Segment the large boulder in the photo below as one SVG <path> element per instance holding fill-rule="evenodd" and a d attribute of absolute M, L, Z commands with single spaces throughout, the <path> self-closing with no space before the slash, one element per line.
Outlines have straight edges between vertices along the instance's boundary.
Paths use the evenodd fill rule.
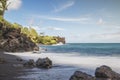
<path fill-rule="evenodd" d="M 95 74 L 96 80 L 120 80 L 120 74 L 117 73 L 110 68 L 110 67 L 104 65 L 99 67 L 98 67 L 95 72 Z"/>
<path fill-rule="evenodd" d="M 22 65 L 24 65 L 24 67 L 27 67 L 32 68 L 36 66 L 34 61 L 35 60 L 31 59 Z"/>
<path fill-rule="evenodd" d="M 45 58 L 39 58 L 36 62 L 36 66 L 39 68 L 46 68 L 47 69 L 52 67 L 52 61 L 47 57 Z"/>
<path fill-rule="evenodd" d="M 92 76 L 80 71 L 76 71 L 71 77 L 69 80 L 95 80 L 93 76 L 92 78 Z"/>

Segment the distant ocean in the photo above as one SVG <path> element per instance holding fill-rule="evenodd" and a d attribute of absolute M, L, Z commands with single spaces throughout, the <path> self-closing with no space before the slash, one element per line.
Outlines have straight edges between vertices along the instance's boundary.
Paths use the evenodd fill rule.
<path fill-rule="evenodd" d="M 41 45 L 39 46 L 43 48 L 48 50 L 40 53 L 35 54 L 37 53 L 28 52 L 22 53 L 10 53 L 10 54 L 18 56 L 26 60 L 33 59 L 36 61 L 39 58 L 43 58 L 47 57 L 51 59 L 53 63 L 53 67 L 52 68 L 47 70 L 43 69 L 34 68 L 32 69 L 27 69 L 26 71 L 26 75 L 25 75 L 18 77 L 27 80 L 69 80 L 70 76 L 76 71 L 79 70 L 85 72 L 89 74 L 94 75 L 95 71 L 96 68 L 102 65 L 106 65 L 111 67 L 114 70 L 119 73 L 120 73 L 120 43 L 68 43 L 64 45 L 52 45 L 48 46 L 44 45 L 44 46 Z"/>
<path fill-rule="evenodd" d="M 47 53 L 52 53 L 50 52 L 55 53 L 57 54 L 62 53 L 67 54 L 65 53 L 74 54 L 78 54 L 80 56 L 120 56 L 120 43 L 68 43 L 64 45 L 60 45 L 46 46 L 42 46 L 42 47 L 47 49 Z"/>

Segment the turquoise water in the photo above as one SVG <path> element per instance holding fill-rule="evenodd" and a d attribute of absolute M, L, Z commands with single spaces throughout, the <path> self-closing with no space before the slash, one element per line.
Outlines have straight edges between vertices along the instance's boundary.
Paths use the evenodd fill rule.
<path fill-rule="evenodd" d="M 69 44 L 62 45 L 58 45 L 54 46 L 56 45 L 52 46 L 42 46 L 42 47 L 47 49 L 46 53 L 52 52 L 53 53 L 59 53 L 57 54 L 62 53 L 66 53 L 73 54 L 71 53 L 77 54 L 83 56 L 119 56 L 120 54 L 120 43 L 67 43 Z"/>

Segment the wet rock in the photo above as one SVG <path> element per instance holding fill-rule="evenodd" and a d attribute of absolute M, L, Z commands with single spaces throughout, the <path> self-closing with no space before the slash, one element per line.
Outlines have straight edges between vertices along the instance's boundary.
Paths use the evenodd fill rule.
<path fill-rule="evenodd" d="M 52 67 L 52 61 L 47 57 L 45 58 L 39 58 L 36 62 L 36 66 L 39 68 L 47 68 L 47 69 Z"/>
<path fill-rule="evenodd" d="M 35 67 L 35 63 L 33 59 L 31 59 L 22 65 L 24 65 L 24 67 L 28 67 L 32 68 Z"/>
<path fill-rule="evenodd" d="M 18 58 L 15 60 L 22 62 L 23 60 L 24 59 Z"/>
<path fill-rule="evenodd" d="M 95 80 L 93 76 L 92 78 L 92 76 L 80 71 L 76 71 L 71 77 L 69 80 Z"/>
<path fill-rule="evenodd" d="M 110 67 L 104 65 L 99 67 L 98 67 L 95 72 L 95 74 L 96 80 L 120 80 L 120 74 L 117 73 L 110 68 Z"/>
<path fill-rule="evenodd" d="M 39 51 L 39 47 L 35 46 L 37 47 L 34 47 L 34 51 Z"/>

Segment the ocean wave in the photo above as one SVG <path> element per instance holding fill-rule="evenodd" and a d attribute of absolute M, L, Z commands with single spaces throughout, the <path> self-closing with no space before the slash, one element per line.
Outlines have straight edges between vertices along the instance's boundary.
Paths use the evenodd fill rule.
<path fill-rule="evenodd" d="M 8 54 L 15 55 L 20 57 L 26 60 L 33 59 L 36 61 L 39 57 L 40 58 L 48 57 L 53 61 L 54 65 L 64 65 L 68 66 L 67 65 L 76 67 L 80 68 L 84 67 L 82 68 L 90 69 L 94 69 L 99 66 L 103 65 L 107 65 L 114 69 L 115 71 L 119 71 L 120 67 L 120 59 L 119 57 L 103 56 L 82 56 L 75 54 L 68 54 L 58 53 L 60 54 L 54 53 L 48 53 L 34 54 L 31 52 L 25 52 L 23 53 L 5 53 Z"/>

